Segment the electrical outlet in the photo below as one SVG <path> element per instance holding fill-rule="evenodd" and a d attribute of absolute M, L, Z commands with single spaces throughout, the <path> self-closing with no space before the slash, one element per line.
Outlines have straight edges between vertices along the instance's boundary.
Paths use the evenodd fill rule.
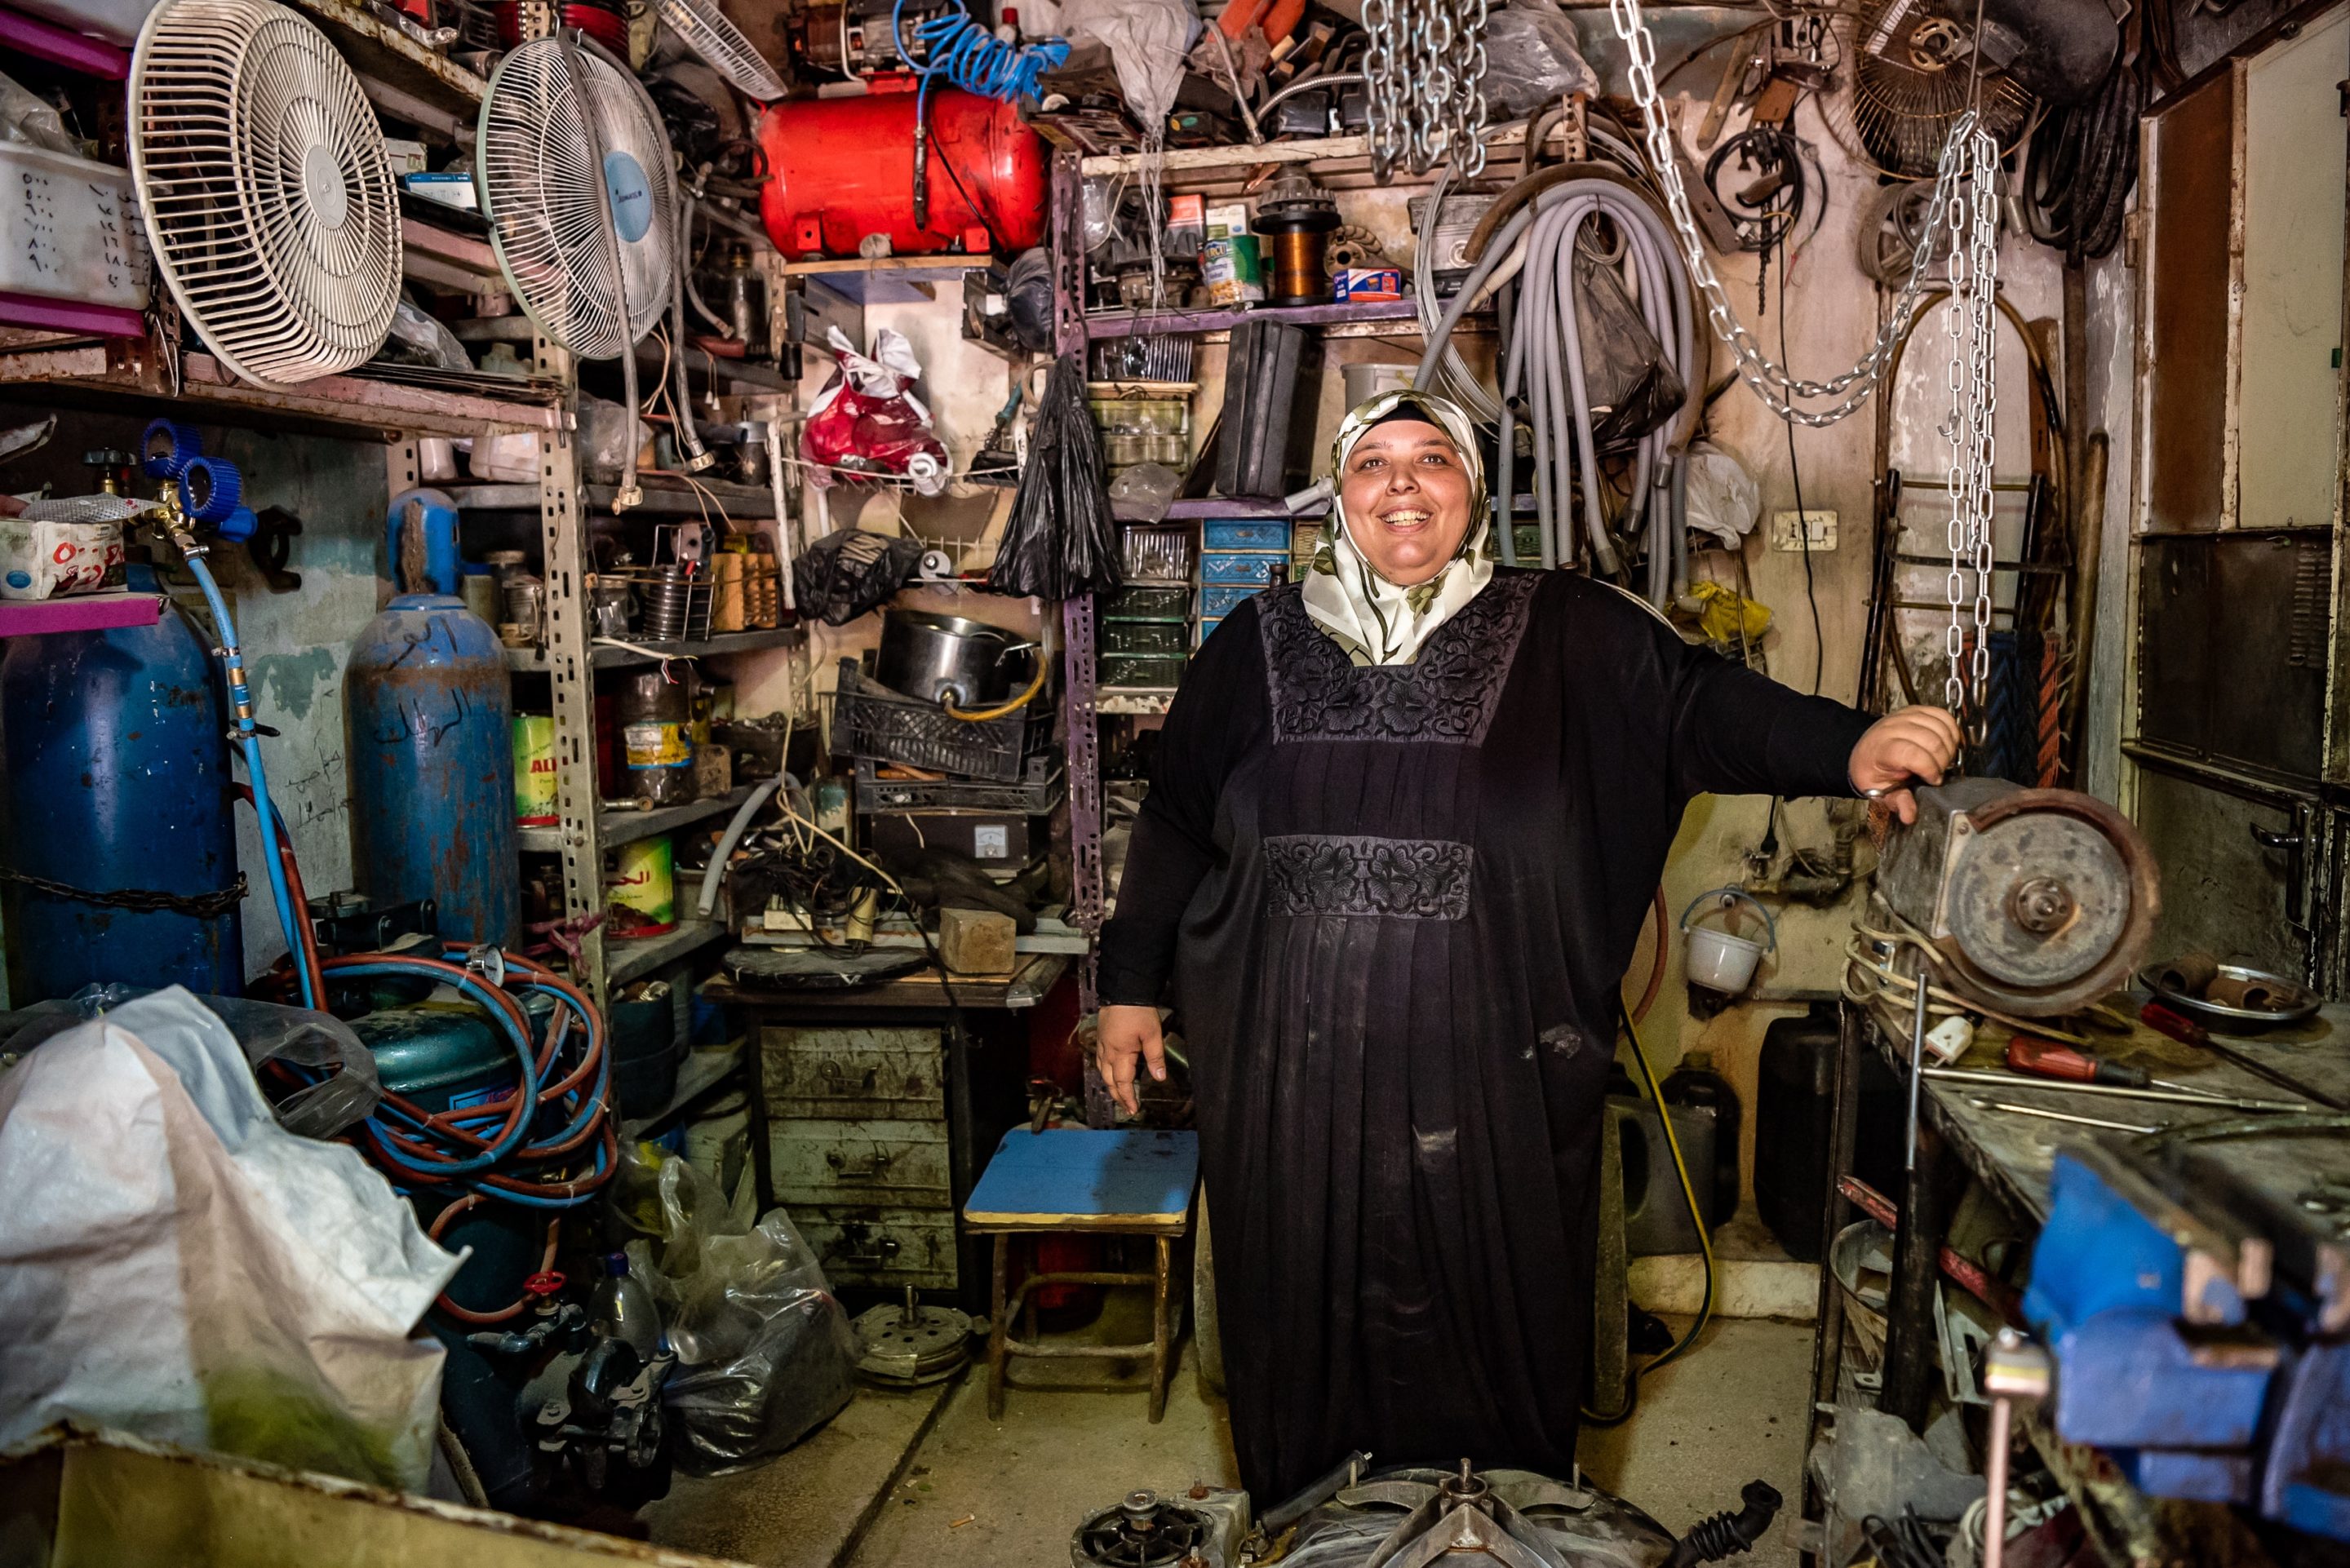
<path fill-rule="evenodd" d="M 1770 540 L 1772 547 L 1779 551 L 1802 552 L 1807 547 L 1813 551 L 1833 551 L 1836 546 L 1837 514 L 1833 510 L 1807 508 L 1802 513 L 1803 531 L 1799 533 L 1798 513 L 1792 509 L 1773 512 Z"/>

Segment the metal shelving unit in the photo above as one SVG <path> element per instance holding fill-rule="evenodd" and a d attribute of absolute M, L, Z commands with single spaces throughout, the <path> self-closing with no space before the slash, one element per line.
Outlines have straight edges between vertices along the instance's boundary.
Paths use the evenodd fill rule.
<path fill-rule="evenodd" d="M 722 795 L 680 805 L 640 810 L 602 808 L 598 814 L 599 837 L 604 847 L 609 848 L 678 830 L 710 819 L 731 815 L 750 794 L 753 787 L 745 784 Z M 517 843 L 524 853 L 560 854 L 563 832 L 559 826 L 522 827 L 517 830 Z"/>
<path fill-rule="evenodd" d="M 796 627 L 720 634 L 701 641 L 645 641 L 625 648 L 608 644 L 594 645 L 590 655 L 593 668 L 604 669 L 658 662 L 670 659 L 722 655 L 796 644 L 806 634 Z M 547 648 L 506 648 L 508 670 L 517 672 L 546 673 L 552 667 Z"/>

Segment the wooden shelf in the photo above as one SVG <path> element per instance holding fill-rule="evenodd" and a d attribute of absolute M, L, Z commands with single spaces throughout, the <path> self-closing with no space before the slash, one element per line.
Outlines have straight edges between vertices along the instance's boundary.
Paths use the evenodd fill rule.
<path fill-rule="evenodd" d="M 1199 310 L 1091 314 L 1086 319 L 1087 337 L 1094 340 L 1136 336 L 1198 333 L 1228 330 L 1251 321 L 1319 326 L 1400 323 L 1418 333 L 1416 301 L 1408 297 L 1393 301 L 1345 301 L 1295 306 L 1219 307 Z"/>
<path fill-rule="evenodd" d="M 470 119 L 486 95 L 487 81 L 346 0 L 291 0 L 294 5 L 327 31 L 361 76 L 369 77 L 438 109 Z"/>
<path fill-rule="evenodd" d="M 697 482 L 710 493 L 706 498 L 681 479 L 656 473 L 639 474 L 644 500 L 620 516 L 702 516 L 707 510 L 714 522 L 721 509 L 728 517 L 766 520 L 775 515 L 772 491 L 731 481 L 702 478 Z M 539 490 L 533 484 L 493 483 L 443 487 L 461 510 L 501 510 L 537 512 L 540 505 Z M 608 512 L 618 493 L 616 486 L 593 484 L 581 487 L 582 500 L 592 509 Z"/>
<path fill-rule="evenodd" d="M 748 798 L 753 786 L 744 785 L 723 795 L 647 810 L 603 809 L 598 813 L 598 838 L 606 849 L 674 831 L 711 818 L 728 816 Z M 525 853 L 560 854 L 563 848 L 561 829 L 555 826 L 529 826 L 517 828 L 517 846 Z"/>
<path fill-rule="evenodd" d="M 190 352 L 183 357 L 182 385 L 174 392 L 144 339 L 114 339 L 108 342 L 27 348 L 0 354 L 0 385 L 38 386 L 63 402 L 156 410 L 196 406 L 206 420 L 267 429 L 380 440 L 398 432 L 459 437 L 479 436 L 487 429 L 551 430 L 567 428 L 572 416 L 555 404 L 418 386 L 354 375 L 323 377 L 284 391 L 271 391 L 244 383 L 209 355 Z"/>
<path fill-rule="evenodd" d="M 716 920 L 684 919 L 670 932 L 655 937 L 608 940 L 605 945 L 606 980 L 608 992 L 688 956 L 704 947 L 726 939 L 730 935 L 727 926 Z"/>
<path fill-rule="evenodd" d="M 805 635 L 798 627 L 723 634 L 701 642 L 671 642 L 640 641 L 639 646 L 651 651 L 640 653 L 632 649 L 600 645 L 592 649 L 591 662 L 594 669 L 613 668 L 658 662 L 665 659 L 718 656 L 795 644 Z M 549 667 L 543 649 L 506 647 L 505 651 L 509 670 L 520 672 L 546 672 Z"/>
<path fill-rule="evenodd" d="M 0 638 L 151 626 L 160 620 L 163 598 L 159 594 L 112 592 L 73 596 L 40 601 L 0 601 Z"/>

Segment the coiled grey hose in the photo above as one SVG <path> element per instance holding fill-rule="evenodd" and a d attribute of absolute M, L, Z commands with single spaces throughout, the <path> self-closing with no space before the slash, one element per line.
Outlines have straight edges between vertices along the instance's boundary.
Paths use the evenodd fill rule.
<path fill-rule="evenodd" d="M 1544 568 L 1575 557 L 1572 499 L 1577 468 L 1584 475 L 1582 527 L 1596 569 L 1611 576 L 1620 570 L 1596 476 L 1596 456 L 1575 287 L 1577 235 L 1595 214 L 1608 217 L 1625 239 L 1625 258 L 1644 321 L 1692 394 L 1703 377 L 1693 369 L 1698 345 L 1687 274 L 1661 216 L 1637 192 L 1612 181 L 1577 178 L 1549 187 L 1503 225 L 1429 337 L 1414 384 L 1430 386 L 1447 360 L 1459 367 L 1449 338 L 1462 314 L 1509 268 L 1518 268 L 1520 294 L 1503 355 L 1501 400 L 1487 400 L 1500 430 L 1495 492 L 1503 562 L 1518 565 L 1510 520 L 1515 494 L 1515 427 L 1521 394 L 1534 434 L 1536 511 Z M 1674 444 L 1683 420 L 1678 414 L 1640 439 L 1636 456 L 1632 500 L 1622 521 L 1627 535 L 1647 528 L 1649 538 L 1646 596 L 1659 607 L 1674 595 L 1685 573 L 1683 459 Z"/>
<path fill-rule="evenodd" d="M 757 813 L 785 782 L 793 782 L 787 773 L 761 782 L 735 812 L 712 856 L 702 882 L 697 900 L 697 914 L 706 919 L 713 912 L 718 890 L 732 856 Z"/>

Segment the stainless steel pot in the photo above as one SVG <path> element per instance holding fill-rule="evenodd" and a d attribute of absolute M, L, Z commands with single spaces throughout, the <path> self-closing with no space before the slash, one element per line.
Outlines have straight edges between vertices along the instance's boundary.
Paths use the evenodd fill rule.
<path fill-rule="evenodd" d="M 1022 662 L 1013 656 L 1032 646 L 1001 628 L 962 618 L 893 609 L 887 613 L 876 666 L 876 679 L 894 691 L 923 701 L 967 708 L 997 704 L 1013 694 L 1015 671 Z"/>

